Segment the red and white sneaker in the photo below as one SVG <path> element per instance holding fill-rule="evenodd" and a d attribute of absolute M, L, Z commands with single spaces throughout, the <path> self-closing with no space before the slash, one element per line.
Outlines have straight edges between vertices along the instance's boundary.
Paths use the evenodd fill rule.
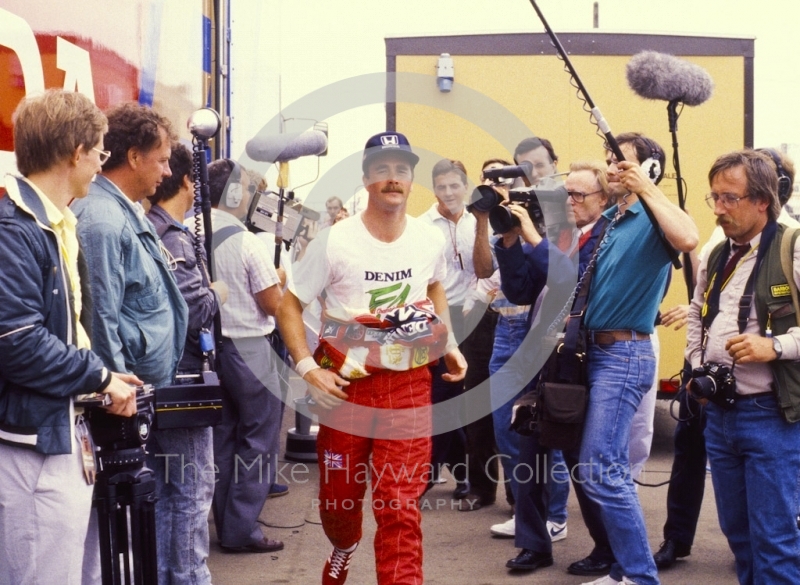
<path fill-rule="evenodd" d="M 357 543 L 351 547 L 351 550 L 347 551 L 335 547 L 326 562 L 322 577 L 322 585 L 341 585 L 345 583 L 352 557 L 359 543 Z"/>

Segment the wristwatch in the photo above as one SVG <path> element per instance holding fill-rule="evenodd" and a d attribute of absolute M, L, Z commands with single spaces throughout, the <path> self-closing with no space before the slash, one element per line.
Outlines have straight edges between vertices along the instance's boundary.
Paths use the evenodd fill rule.
<path fill-rule="evenodd" d="M 782 353 L 782 346 L 780 342 L 777 338 L 773 337 L 772 340 L 773 349 L 777 355 L 777 359 L 781 359 Z"/>

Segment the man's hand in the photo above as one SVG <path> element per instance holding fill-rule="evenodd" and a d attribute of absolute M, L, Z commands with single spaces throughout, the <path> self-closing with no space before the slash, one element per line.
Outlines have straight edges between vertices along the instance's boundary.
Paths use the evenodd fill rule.
<path fill-rule="evenodd" d="M 773 347 L 772 339 L 753 334 L 742 334 L 737 336 L 730 338 L 725 345 L 725 349 L 733 359 L 735 364 L 750 363 L 762 363 L 774 360 L 778 357 Z"/>
<path fill-rule="evenodd" d="M 463 355 L 458 348 L 456 348 L 442 356 L 449 372 L 442 375 L 442 379 L 447 382 L 458 382 L 464 379 L 467 369 L 467 362 Z"/>
<path fill-rule="evenodd" d="M 694 394 L 692 390 L 693 381 L 690 379 L 686 386 L 687 391 L 690 393 L 692 398 L 702 406 L 706 406 L 709 401 L 707 398 L 701 398 Z"/>
<path fill-rule="evenodd" d="M 514 203 L 512 203 L 507 206 L 509 210 L 518 220 L 520 224 L 520 233 L 525 241 L 535 247 L 542 241 L 542 237 L 535 228 L 529 214 L 526 209 L 519 205 Z"/>
<path fill-rule="evenodd" d="M 131 416 L 137 412 L 136 395 L 136 386 L 142 385 L 144 382 L 133 374 L 113 373 L 112 378 L 110 383 L 103 392 L 111 397 L 111 405 L 105 407 L 111 414 L 128 417 Z"/>
<path fill-rule="evenodd" d="M 654 185 L 646 174 L 644 170 L 637 162 L 627 161 L 620 161 L 617 165 L 620 172 L 619 174 L 620 182 L 629 192 L 639 195 L 645 193 L 648 189 Z"/>
<path fill-rule="evenodd" d="M 307 384 L 309 393 L 316 404 L 325 409 L 329 410 L 342 404 L 349 397 L 342 389 L 351 383 L 340 376 L 333 371 L 321 368 L 315 368 L 307 373 L 303 379 Z"/>
<path fill-rule="evenodd" d="M 665 327 L 668 327 L 674 324 L 675 325 L 673 329 L 677 331 L 688 323 L 688 319 L 689 305 L 678 305 L 673 307 L 662 313 L 660 324 Z"/>

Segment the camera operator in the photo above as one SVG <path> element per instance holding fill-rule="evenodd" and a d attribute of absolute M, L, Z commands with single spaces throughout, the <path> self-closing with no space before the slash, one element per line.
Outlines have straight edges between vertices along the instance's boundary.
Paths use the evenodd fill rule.
<path fill-rule="evenodd" d="M 792 305 L 790 287 L 781 265 L 782 256 L 790 255 L 794 283 L 800 282 L 800 245 L 780 251 L 785 227 L 776 221 L 780 212 L 776 168 L 770 156 L 747 149 L 720 156 L 708 172 L 711 192 L 706 198 L 727 238 L 701 261 L 695 293 L 690 308 L 686 356 L 694 370 L 688 388 L 706 407 L 705 441 L 711 467 L 720 526 L 735 557 L 739 583 L 800 583 L 800 566 L 797 561 L 800 539 L 796 524 L 798 470 L 800 466 L 800 425 L 792 424 L 800 418 L 800 373 L 796 361 L 800 355 L 800 331 Z"/>
<path fill-rule="evenodd" d="M 493 425 L 499 458 L 510 490 L 512 501 L 517 502 L 517 485 L 516 476 L 513 472 L 519 460 L 519 435 L 508 427 L 514 401 L 526 391 L 531 380 L 518 369 L 503 367 L 516 352 L 530 327 L 531 320 L 530 303 L 513 303 L 503 295 L 492 304 L 499 313 L 489 366 Z M 514 150 L 514 162 L 518 164 L 525 162 L 532 164 L 529 180 L 537 182 L 557 172 L 557 156 L 549 140 L 536 137 L 529 137 L 521 141 Z M 488 235 L 490 211 L 474 205 L 471 210 L 476 219 L 476 229 L 474 259 L 476 275 L 481 278 L 491 277 L 497 264 Z M 490 526 L 492 535 L 503 537 L 515 537 L 515 520 L 513 516 L 509 521 Z M 492 187 L 503 200 L 508 200 L 509 179 Z M 504 161 L 488 161 L 484 166 L 484 170 L 491 170 L 508 163 Z M 520 228 L 516 227 L 508 232 L 508 237 L 516 243 L 519 239 Z M 544 280 L 531 290 L 535 299 L 544 284 Z M 517 178 L 515 187 L 524 186 L 523 179 Z M 496 242 L 503 239 L 502 234 L 492 239 Z M 502 292 L 502 273 L 499 277 Z"/>
<path fill-rule="evenodd" d="M 206 563 L 209 544 L 208 518 L 214 489 L 213 460 L 213 439 L 211 426 L 159 430 L 157 438 L 160 453 L 167 453 L 170 459 L 162 463 L 156 459 L 152 464 L 164 466 L 168 477 L 156 497 L 173 505 L 173 522 L 170 541 L 160 543 L 170 560 L 171 583 L 211 583 L 211 576 Z M 189 309 L 189 318 L 185 349 L 178 367 L 178 374 L 198 374 L 206 366 L 200 344 L 201 329 L 210 331 L 218 307 L 227 297 L 227 286 L 221 281 L 209 283 L 203 246 L 183 223 L 184 216 L 192 207 L 194 201 L 192 155 L 184 145 L 175 142 L 169 160 L 171 175 L 164 178 L 153 196 L 147 197 L 152 205 L 147 215 L 166 249 L 174 260 L 173 274 Z"/>
<path fill-rule="evenodd" d="M 175 139 L 169 121 L 150 108 L 130 101 L 116 106 L 107 113 L 109 125 L 104 141 L 112 154 L 91 186 L 87 197 L 74 203 L 72 208 L 79 219 L 78 234 L 87 259 L 93 301 L 92 312 L 92 340 L 94 349 L 109 368 L 132 373 L 157 389 L 172 384 L 184 347 L 187 328 L 187 307 L 170 269 L 172 259 L 167 255 L 153 225 L 146 218 L 141 203 L 146 197 L 153 195 L 163 179 L 171 175 L 169 164 L 172 143 Z M 159 582 L 167 583 L 173 560 L 169 557 L 170 529 L 178 514 L 174 514 L 171 499 L 160 498 L 156 504 Z M 155 430 L 148 441 L 148 464 L 155 473 L 157 495 L 164 493 L 168 480 L 164 459 L 171 454 L 172 445 L 161 445 L 161 437 L 168 438 L 164 431 Z M 91 563 L 99 561 L 99 552 L 84 567 L 88 579 L 99 579 L 100 570 Z"/>
<path fill-rule="evenodd" d="M 74 92 L 51 90 L 44 94 L 22 100 L 14 115 L 14 143 L 17 166 L 23 177 L 5 177 L 6 193 L 0 188 L 0 356 L 0 514 L 0 584 L 39 583 L 80 583 L 91 506 L 93 465 L 84 466 L 85 457 L 91 458 L 87 430 L 72 401 L 75 395 L 102 392 L 111 397 L 110 413 L 129 417 L 136 412 L 135 390 L 127 383 L 142 384 L 135 376 L 110 374 L 99 357 L 89 350 L 88 321 L 89 292 L 82 277 L 86 268 L 77 237 L 75 217 L 66 205 L 74 198 L 85 198 L 92 180 L 108 156 L 102 141 L 108 120 L 85 95 Z"/>

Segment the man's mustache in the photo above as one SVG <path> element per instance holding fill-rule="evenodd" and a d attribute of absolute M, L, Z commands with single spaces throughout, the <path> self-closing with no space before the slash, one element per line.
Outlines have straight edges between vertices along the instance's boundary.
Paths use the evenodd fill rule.
<path fill-rule="evenodd" d="M 381 193 L 398 193 L 403 194 L 404 192 L 402 188 L 396 186 L 388 185 L 381 189 Z"/>

